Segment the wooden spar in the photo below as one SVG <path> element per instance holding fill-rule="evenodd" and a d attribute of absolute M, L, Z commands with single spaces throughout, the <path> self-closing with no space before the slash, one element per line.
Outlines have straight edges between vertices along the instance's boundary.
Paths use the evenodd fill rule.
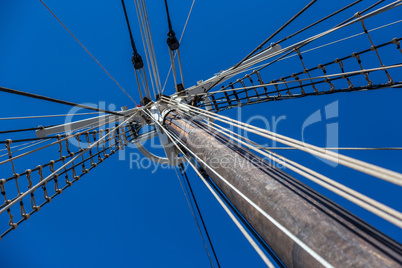
<path fill-rule="evenodd" d="M 400 267 L 402 263 L 401 245 L 383 234 L 352 214 L 261 158 L 239 146 L 232 141 L 210 128 L 204 123 L 192 120 L 187 116 L 176 111 L 172 111 L 164 117 L 164 124 L 167 130 L 179 138 L 191 152 L 202 160 L 206 164 L 199 163 L 205 170 L 213 181 L 287 267 L 321 267 L 324 263 L 319 261 L 320 257 L 334 267 Z M 278 223 L 301 241 L 297 243 L 292 239 L 276 224 L 271 221 L 225 183 L 215 172 L 224 178 L 268 214 Z"/>

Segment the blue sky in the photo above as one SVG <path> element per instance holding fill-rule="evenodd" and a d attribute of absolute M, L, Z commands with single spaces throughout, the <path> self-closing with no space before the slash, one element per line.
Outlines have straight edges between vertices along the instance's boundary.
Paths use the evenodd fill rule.
<path fill-rule="evenodd" d="M 0 241 L 0 267 L 111 267 L 133 266 L 138 267 L 207 267 L 208 260 L 199 235 L 174 170 L 130 169 L 129 161 L 120 161 L 115 157 L 101 165 Z M 117 107 L 134 105 L 38 1 L 0 1 L 0 32 L 2 39 L 0 46 L 0 85 L 75 102 L 98 104 L 100 100 Z M 305 5 L 307 1 L 204 1 L 196 1 L 181 47 L 184 83 L 187 87 L 235 64 Z M 246 121 L 254 115 L 264 116 L 271 124 L 273 118 L 286 117 L 276 127 L 279 133 L 301 140 L 302 123 L 313 113 L 336 101 L 338 105 L 338 117 L 315 124 L 305 131 L 306 141 L 324 147 L 326 123 L 339 124 L 339 147 L 399 147 L 402 136 L 400 93 L 397 89 L 337 94 L 261 104 L 242 108 L 242 120 Z M 120 1 L 61 1 L 49 0 L 45 2 L 127 91 L 139 101 L 131 59 L 132 53 Z M 265 267 L 261 260 L 193 172 L 188 172 L 208 229 L 222 267 Z M 313 157 L 300 152 L 290 151 L 283 154 L 401 211 L 401 188 L 340 166 L 334 168 Z M 0 117 L 67 113 L 70 107 L 0 93 L 1 102 Z M 161 79 L 165 79 L 170 64 L 166 42 L 167 24 L 163 1 L 148 1 L 147 5 Z M 305 56 L 306 64 L 312 66 L 370 47 L 366 35 L 327 47 Z M 402 237 L 400 229 L 390 224 L 323 189 L 301 179 L 401 243 Z M 344 6 L 351 1 L 320 1 L 278 36 L 275 41 Z M 345 151 L 344 154 L 402 173 L 401 151 Z M 169 1 L 174 30 L 180 35 L 192 1 Z M 266 71 L 267 81 L 301 71 L 300 62 L 289 60 Z M 1 129 L 11 129 L 63 123 L 62 118 L 41 120 L 1 121 Z M 306 37 L 337 24 L 376 1 L 364 1 L 354 8 L 314 29 L 308 31 L 302 36 Z M 369 29 L 399 20 L 401 8 L 365 22 Z M 396 24 L 371 35 L 378 45 L 400 35 L 400 25 Z M 127 1 L 127 7 L 139 52 L 144 55 L 133 1 Z M 309 48 L 362 32 L 360 24 L 325 38 Z M 402 56 L 395 48 L 388 54 L 383 56 L 386 63 L 401 63 Z M 17 166 L 22 170 L 35 167 L 33 160 L 26 160 Z M 364 59 L 365 66 L 375 65 L 377 59 L 371 57 Z M 49 154 L 41 153 L 36 157 L 44 163 L 49 161 Z M 166 94 L 174 93 L 173 82 L 169 79 Z M 11 171 L 9 167 L 1 169 L 2 177 L 8 177 Z M 391 75 L 400 81 L 401 71 L 392 70 Z M 225 111 L 227 116 L 236 117 L 238 110 Z M 263 127 L 261 119 L 252 122 Z M 134 148 L 126 153 L 139 153 Z M 2 227 L 8 223 L 2 217 Z"/>

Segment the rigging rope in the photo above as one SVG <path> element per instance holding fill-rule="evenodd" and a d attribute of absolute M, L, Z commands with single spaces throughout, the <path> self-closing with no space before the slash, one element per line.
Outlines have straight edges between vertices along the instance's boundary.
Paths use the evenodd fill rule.
<path fill-rule="evenodd" d="M 68 137 L 69 135 L 70 134 L 65 134 L 63 135 L 50 136 L 42 137 L 28 138 L 22 139 L 18 139 L 12 140 L 13 143 L 24 142 L 31 141 L 35 141 L 51 139 L 56 139 L 59 137 L 57 136 L 64 137 Z M 5 144 L 7 143 L 7 139 L 6 141 L 0 141 L 0 144 Z"/>
<path fill-rule="evenodd" d="M 402 213 L 399 212 L 360 193 L 353 190 L 325 176 L 286 158 L 270 151 L 264 148 L 265 153 L 256 146 L 261 147 L 261 146 L 246 138 L 214 123 L 210 122 L 210 127 L 223 134 L 246 147 L 251 149 L 288 168 L 327 189 L 337 194 L 369 211 L 386 220 L 402 228 Z M 240 138 L 240 139 L 233 137 L 233 135 Z"/>
<path fill-rule="evenodd" d="M 59 140 L 56 141 L 49 144 L 36 149 L 19 155 L 13 157 L 13 158 L 5 160 L 0 162 L 0 165 L 2 165 L 13 160 L 18 159 L 25 156 L 35 152 L 49 147 L 60 142 L 61 141 L 65 141 L 72 137 L 76 137 L 82 134 L 80 133 L 81 132 L 70 135 L 65 135 L 63 139 Z M 18 142 L 36 140 L 40 140 L 49 138 L 50 137 L 45 137 L 43 138 L 38 138 L 19 140 L 15 140 L 11 142 Z M 108 123 L 104 123 L 104 124 L 93 127 L 86 130 L 86 131 L 90 131 L 98 128 L 102 126 L 107 124 Z M 0 141 L 0 143 L 5 143 L 8 141 Z M 56 138 L 58 137 L 56 136 L 55 136 Z"/>
<path fill-rule="evenodd" d="M 314 26 L 336 15 L 346 10 L 360 2 L 364 0 L 358 0 L 338 10 L 315 22 L 296 32 L 284 38 L 279 41 L 275 42 L 275 44 L 279 44 L 297 35 Z"/>
<path fill-rule="evenodd" d="M 263 129 L 220 115 L 201 109 L 197 107 L 193 107 L 184 103 L 180 103 L 181 106 L 176 106 L 183 111 L 183 106 L 191 110 L 203 115 L 214 118 L 214 119 L 233 126 L 238 127 L 247 131 L 272 140 L 275 140 L 283 144 L 296 148 L 300 150 L 342 165 L 359 171 L 389 182 L 402 186 L 402 174 L 359 160 L 340 154 L 303 142 L 291 138 L 286 136 Z M 175 104 L 172 100 L 164 98 L 165 101 Z"/>
<path fill-rule="evenodd" d="M 38 130 L 54 126 L 55 125 L 50 125 L 48 126 L 41 126 L 34 128 L 17 129 L 13 130 L 8 130 L 0 131 L 0 134 L 13 133 L 18 132 L 22 132 L 29 131 Z"/>
<path fill-rule="evenodd" d="M 286 57 L 284 57 L 286 54 L 275 60 L 268 63 L 246 75 L 242 78 L 237 79 L 234 83 L 230 83 L 220 89 L 210 93 L 201 93 L 194 95 L 188 95 L 189 97 L 193 96 L 197 96 L 196 103 L 203 99 L 204 103 L 200 106 L 206 106 L 209 101 L 205 98 L 210 97 L 217 111 L 228 109 L 234 107 L 269 101 L 303 97 L 312 95 L 323 94 L 330 94 L 338 92 L 347 92 L 388 87 L 393 86 L 398 86 L 399 82 L 394 82 L 387 72 L 388 83 L 373 85 L 366 87 L 355 87 L 348 78 L 360 74 L 366 75 L 370 72 L 401 67 L 399 64 L 388 66 L 380 66 L 379 68 L 365 69 L 345 73 L 343 63 L 347 59 L 351 59 L 370 52 L 375 51 L 378 57 L 378 48 L 396 44 L 397 46 L 401 38 L 395 38 L 388 42 L 367 49 L 344 57 L 324 64 L 319 64 L 312 68 L 306 69 L 300 72 L 289 75 L 276 80 L 272 80 L 269 84 L 264 82 L 259 71 L 275 62 L 303 54 L 322 47 L 366 33 L 364 32 L 317 47 Z M 310 81 L 320 79 L 316 84 L 328 83 L 332 88 L 328 90 L 322 90 L 311 93 L 306 92 L 304 88 L 315 85 L 312 83 L 302 84 L 303 81 Z M 300 79 L 299 75 L 322 69 L 324 75 L 312 78 Z M 328 74 L 325 67 L 333 64 L 340 65 L 342 73 L 334 74 Z M 345 79 L 349 84 L 348 88 L 340 89 L 336 89 L 332 81 Z M 366 31 L 368 33 L 386 27 L 402 22 L 401 20 Z M 294 95 L 290 90 L 301 89 L 301 94 Z M 267 86 L 275 86 L 276 90 L 267 91 Z M 301 84 L 296 86 L 288 87 L 288 83 L 296 83 Z M 256 86 L 251 77 L 255 77 L 258 82 Z M 286 88 L 279 90 L 278 85 L 285 85 Z M 256 94 L 251 96 L 247 93 L 254 90 Z M 283 96 L 279 93 L 286 91 L 288 96 Z M 235 88 L 234 84 L 241 84 L 241 88 Z M 217 93 L 221 93 L 218 99 L 213 95 Z M 248 82 L 252 86 L 246 86 L 244 81 Z M 258 92 L 257 89 L 264 89 L 264 92 Z M 239 96 L 242 92 L 245 97 Z M 218 100 L 222 105 L 218 105 Z M 268 94 L 277 94 L 271 96 Z M 227 92 L 231 92 L 228 96 Z M 294 80 L 287 80 L 289 78 Z"/>
<path fill-rule="evenodd" d="M 149 92 L 149 89 L 144 69 L 143 70 L 144 64 L 142 58 L 137 51 L 132 33 L 126 9 L 124 2 L 124 0 L 121 0 L 122 5 L 130 37 L 130 39 L 133 51 L 132 63 L 133 63 L 137 84 L 138 89 L 142 104 L 146 105 L 151 99 Z M 142 92 L 140 80 L 141 80 L 144 91 L 146 96 L 145 100 Z M 141 68 L 142 70 L 144 72 L 141 72 Z"/>
<path fill-rule="evenodd" d="M 273 224 L 291 239 L 302 248 L 322 265 L 325 267 L 334 267 L 325 260 L 301 240 L 263 210 L 256 204 L 239 190 L 218 173 L 211 167 L 195 154 L 177 137 L 164 127 L 155 119 L 148 113 L 146 112 L 164 131 L 170 137 L 172 141 L 178 142 L 182 147 L 193 155 L 196 159 L 210 170 L 217 176 L 227 185 L 252 206 L 258 211 Z M 256 251 L 258 248 L 262 255 L 260 255 L 269 267 L 273 267 L 272 263 L 268 259 L 258 246 L 256 246 Z M 184 153 L 177 144 L 178 149 Z M 255 243 L 249 235 L 249 237 L 255 245 Z M 237 223 L 239 221 L 236 219 Z"/>
<path fill-rule="evenodd" d="M 208 183 L 220 197 L 230 209 L 242 223 L 254 237 L 276 263 L 280 268 L 285 268 L 285 267 L 281 261 L 275 254 L 272 250 L 266 243 L 255 230 L 240 213 L 236 208 L 230 201 L 216 185 L 210 178 L 209 176 L 203 168 L 199 165 L 198 164 L 198 169 L 201 174 Z"/>
<path fill-rule="evenodd" d="M 255 208 L 263 215 L 274 224 L 283 231 L 291 238 L 293 239 L 292 235 L 290 232 L 286 233 L 286 228 L 282 229 L 280 224 L 277 225 L 274 221 L 271 221 L 270 216 L 270 215 L 266 213 L 264 215 L 264 210 L 260 208 L 250 200 L 235 187 L 228 182 L 217 172 L 206 163 L 199 157 L 190 150 L 181 140 L 176 134 L 172 135 L 175 136 L 175 140 L 180 143 L 182 147 L 190 153 L 194 157 L 198 159 L 196 160 L 201 162 L 203 166 L 205 166 L 215 174 L 224 182 L 231 188 L 235 191 Z M 307 245 L 303 244 L 303 242 L 300 244 L 298 240 L 297 242 L 297 237 L 293 240 L 297 243 L 313 256 L 315 258 L 319 261 L 320 261 L 322 265 L 329 265 L 329 267 L 331 267 L 329 263 L 327 262 L 320 256 L 310 249 Z M 167 132 L 166 129 L 165 132 Z"/>
<path fill-rule="evenodd" d="M 154 61 L 154 67 L 156 71 L 156 75 L 157 89 L 158 94 L 160 94 L 161 88 L 161 84 L 160 79 L 159 70 L 157 62 L 156 57 L 151 30 L 150 24 L 149 22 L 148 15 L 147 11 L 146 4 L 145 0 L 141 0 L 143 4 L 143 11 L 145 22 L 147 26 L 148 37 Z M 156 94 L 155 97 L 156 99 Z"/>
<path fill-rule="evenodd" d="M 113 115 L 124 116 L 120 113 L 106 110 L 85 105 L 75 103 L 44 96 L 32 93 L 20 91 L 18 90 L 6 88 L 4 87 L 0 87 L 0 91 L 13 94 L 42 100 L 60 104 L 76 107 L 78 107 L 82 108 L 99 112 L 113 114 Z"/>
<path fill-rule="evenodd" d="M 30 116 L 14 117 L 10 117 L 0 118 L 0 120 L 12 120 L 29 119 L 46 118 L 59 117 L 76 116 L 88 115 L 99 114 L 98 112 L 94 113 L 80 113 L 68 114 L 52 115 L 48 115 L 34 116 Z"/>
<path fill-rule="evenodd" d="M 71 164 L 75 160 L 86 152 L 90 151 L 93 147 L 97 146 L 100 142 L 104 140 L 113 132 L 128 122 L 133 119 L 136 114 L 137 113 L 135 113 L 115 127 L 108 133 L 107 133 L 95 142 L 90 145 L 86 148 L 82 150 L 82 152 L 73 157 L 66 163 L 61 166 L 61 167 L 54 171 L 48 176 L 42 180 L 37 184 L 33 186 L 29 189 L 23 193 L 20 194 L 15 200 L 8 203 L 4 208 L 0 209 L 0 214 L 1 214 L 7 210 L 12 206 L 34 191 L 38 188 L 43 185 L 47 185 L 45 184 L 52 179 L 53 179 L 55 174 L 62 171 L 65 167 Z M 58 143 L 61 141 L 59 139 Z"/>
<path fill-rule="evenodd" d="M 196 225 L 199 232 L 205 249 L 208 256 L 208 257 L 211 267 L 214 267 L 214 265 L 210 254 L 207 246 L 197 218 L 195 215 L 194 209 L 192 204 L 188 196 L 188 189 L 187 184 L 185 184 L 186 188 L 184 188 L 182 181 L 179 176 L 178 171 L 177 173 L 177 168 L 175 165 L 174 169 L 180 184 L 184 195 L 185 195 L 185 197 Z M 184 178 L 182 172 L 181 174 L 184 180 Z"/>
<path fill-rule="evenodd" d="M 286 136 L 282 135 L 263 129 L 220 115 L 209 112 L 196 107 L 192 107 L 186 104 L 182 103 L 181 104 L 189 109 L 213 118 L 217 120 L 233 126 L 241 128 L 245 130 L 272 140 L 275 140 L 279 142 L 320 157 L 324 158 L 328 160 L 348 167 L 387 181 L 398 185 L 402 186 L 402 174 L 383 168 L 337 153 L 323 149 L 319 147 L 296 140 Z M 184 108 L 180 107 L 178 108 L 182 109 Z"/>
<path fill-rule="evenodd" d="M 281 178 L 286 180 L 281 182 L 286 184 L 290 183 L 303 192 L 307 195 L 311 202 L 322 205 L 327 206 L 333 207 L 335 214 L 336 214 L 352 224 L 365 233 L 368 233 L 374 237 L 382 234 L 378 232 L 358 218 L 348 212 L 344 209 L 338 205 L 327 199 L 313 190 L 309 189 L 309 187 L 305 187 L 296 180 L 287 180 L 286 176 Z M 231 142 L 225 139 L 221 140 L 222 144 L 231 148 L 235 148 L 230 146 Z M 210 134 L 216 136 L 217 134 L 213 134 L 208 130 L 208 126 L 200 127 L 205 131 Z M 263 163 L 259 161 L 254 161 L 251 159 L 252 162 L 256 164 L 256 166 L 259 166 Z M 398 244 L 392 241 L 384 241 L 384 242 L 396 245 L 398 248 Z M 193 121 L 190 125 L 196 127 L 197 123 Z M 279 172 L 274 174 L 278 175 L 282 174 L 286 174 L 282 172 Z M 266 162 L 265 165 L 271 167 L 270 163 Z M 235 149 L 236 153 L 239 150 Z M 173 124 L 177 126 L 175 122 Z M 191 120 L 189 117 L 186 118 Z M 398 250 L 400 251 L 400 246 Z M 398 222 L 401 224 L 401 221 Z"/>
<path fill-rule="evenodd" d="M 127 92 L 117 81 L 106 69 L 93 55 L 79 40 L 55 14 L 44 2 L 43 0 L 39 0 L 42 4 L 53 16 L 61 25 L 76 41 L 86 52 L 101 68 L 117 86 L 121 89 L 132 102 L 136 105 L 138 104 L 135 101 Z"/>
<path fill-rule="evenodd" d="M 122 5 L 126 21 L 127 26 L 128 28 L 131 44 L 133 51 L 134 55 L 137 54 L 138 54 L 134 40 L 128 17 L 125 5 L 124 0 L 121 0 Z M 138 70 L 140 68 L 142 68 L 143 64 L 142 66 L 138 66 Z"/>
<path fill-rule="evenodd" d="M 175 137 L 163 126 L 154 118 L 153 118 L 151 114 L 144 110 L 144 114 L 145 113 L 166 133 L 176 147 L 183 155 L 190 165 L 201 179 L 206 186 L 222 207 L 236 225 L 242 233 L 258 254 L 265 263 L 269 268 L 273 268 L 275 267 L 256 243 L 250 235 L 241 224 L 239 221 L 233 214 L 227 206 L 218 195 L 207 182 L 202 175 L 194 165 L 178 143 L 177 142 L 183 145 L 180 140 Z M 187 148 L 187 151 L 191 152 Z M 185 146 L 182 148 L 186 148 Z"/>
<path fill-rule="evenodd" d="M 253 68 L 242 70 L 244 71 L 239 72 L 239 74 L 241 73 L 255 71 L 260 71 L 276 62 L 277 62 L 291 58 L 297 56 L 297 54 L 294 54 L 289 56 L 287 56 L 293 52 L 294 51 L 291 51 L 286 54 L 285 54 L 271 62 L 257 66 L 251 67 Z M 323 45 L 318 46 L 301 52 L 301 54 L 304 54 L 324 47 L 337 43 L 365 34 L 365 32 L 360 33 L 349 36 L 345 38 L 342 38 L 332 42 L 329 42 Z M 391 26 L 395 24 L 400 23 L 402 22 L 402 20 L 399 20 L 394 22 L 386 24 L 385 25 L 368 30 L 368 32 L 372 32 L 377 30 Z"/>
<path fill-rule="evenodd" d="M 171 51 L 174 51 L 178 49 L 180 45 L 176 37 L 176 35 L 173 29 L 170 17 L 167 0 L 164 0 L 165 4 L 166 12 L 168 23 L 169 31 L 167 35 L 168 35 L 167 43 Z"/>
<path fill-rule="evenodd" d="M 180 92 L 184 90 L 184 85 L 183 74 L 180 55 L 179 46 L 180 48 L 180 43 L 177 39 L 175 32 L 173 30 L 170 18 L 168 7 L 167 0 L 165 0 L 166 13 L 167 15 L 169 27 L 167 42 L 169 49 L 169 54 L 171 62 L 171 66 L 173 71 L 173 75 L 176 92 Z M 179 68 L 181 79 L 181 83 L 177 83 L 176 79 L 176 75 L 175 60 L 176 52 L 177 50 Z"/>
<path fill-rule="evenodd" d="M 318 38 L 323 36 L 327 34 L 326 32 L 330 32 L 332 30 L 337 30 L 344 27 L 354 23 L 357 22 L 356 18 L 356 14 L 352 17 L 327 31 L 322 33 L 324 35 L 320 36 L 321 34 L 314 36 L 315 37 L 319 36 Z M 391 9 L 398 6 L 400 1 L 396 1 L 390 4 L 371 13 L 364 16 L 368 18 L 374 15 L 376 15 L 387 10 Z M 367 8 L 361 12 L 356 13 L 360 15 L 361 15 L 365 13 L 376 6 L 386 0 L 381 0 Z M 315 40 L 311 40 L 304 44 L 297 48 L 299 48 L 307 44 Z M 354 19 L 356 19 L 352 23 L 348 23 Z M 296 43 L 298 44 L 304 42 L 303 40 L 302 42 Z M 304 32 L 305 29 L 300 30 Z M 348 8 L 350 6 L 348 6 L 344 8 Z M 282 40 L 277 43 L 284 41 Z M 354 4 L 353 2 L 351 5 Z M 299 32 L 295 33 L 298 34 Z M 329 15 L 332 16 L 332 15 L 333 14 Z M 380 12 L 375 12 L 378 11 Z M 323 18 L 326 19 L 328 18 Z"/>
<path fill-rule="evenodd" d="M 32 142 L 23 143 L 25 144 L 21 144 L 14 146 L 9 147 L 12 149 L 24 146 L 31 144 L 36 143 L 36 141 L 30 141 Z M 0 151 L 4 151 L 8 149 L 0 149 Z"/>
<path fill-rule="evenodd" d="M 106 140 L 103 143 L 103 149 L 99 149 L 99 144 L 96 145 L 97 149 L 96 153 L 92 154 L 91 149 L 89 149 L 89 156 L 78 163 L 71 162 L 71 167 L 67 168 L 65 166 L 63 171 L 60 171 L 63 167 L 55 171 L 55 164 L 62 161 L 64 167 L 66 159 L 75 157 L 74 155 L 86 152 L 81 147 L 79 151 L 72 153 L 68 147 L 68 142 L 66 145 L 67 156 L 62 156 L 62 146 L 60 142 L 60 159 L 52 160 L 48 163 L 43 165 L 40 165 L 33 169 L 29 169 L 20 174 L 14 174 L 12 178 L 0 180 L 0 190 L 5 199 L 4 204 L 0 205 L 0 209 L 2 210 L 6 209 L 10 218 L 9 224 L 10 228 L 0 235 L 0 239 L 11 231 L 15 229 L 23 222 L 29 219 L 33 214 L 37 212 L 45 205 L 51 201 L 57 196 L 61 194 L 64 190 L 71 186 L 83 176 L 89 173 L 92 169 L 96 167 L 106 159 L 122 148 L 109 142 L 109 146 L 105 147 Z M 20 220 L 16 222 L 13 220 L 16 215 L 12 216 L 9 204 L 18 202 L 19 198 L 22 193 L 21 191 L 17 197 L 11 199 L 7 199 L 5 187 L 8 181 L 15 179 L 17 188 L 18 190 L 18 179 L 22 176 L 26 176 L 28 183 L 28 188 L 30 191 L 33 187 L 33 180 L 32 176 L 34 171 L 37 171 L 40 176 L 40 183 L 43 183 L 44 201 L 39 205 L 37 205 L 38 197 L 34 195 L 35 190 L 31 192 L 30 196 L 31 206 L 32 209 L 28 214 L 22 200 L 20 200 L 21 214 Z M 49 169 L 52 173 L 49 181 L 54 181 L 54 194 L 50 196 L 46 188 L 48 181 L 44 182 L 43 169 L 45 167 L 49 167 Z M 61 175 L 65 175 L 65 186 L 60 188 L 59 185 L 58 179 Z M 82 173 L 78 174 L 75 168 L 80 166 L 82 166 Z M 68 174 L 70 170 L 73 177 L 72 181 L 69 179 Z M 86 169 L 85 164 L 86 162 L 90 162 L 90 167 Z M 123 139 L 127 140 L 126 134 L 130 131 L 126 131 Z M 97 158 L 97 162 L 93 161 L 96 156 Z M 98 134 L 101 135 L 102 131 L 101 129 Z M 97 142 L 94 134 L 94 141 Z M 116 146 L 116 150 L 112 147 Z M 86 140 L 91 144 L 88 139 Z M 108 153 L 107 150 L 111 150 Z"/>
<path fill-rule="evenodd" d="M 237 74 L 243 70 L 251 67 L 254 65 L 266 60 L 282 54 L 288 52 L 294 51 L 316 40 L 341 29 L 347 27 L 356 23 L 375 16 L 385 12 L 393 9 L 402 5 L 402 0 L 397 0 L 387 5 L 377 9 L 367 14 L 354 19 L 351 21 L 335 27 L 329 29 L 319 34 L 317 34 L 294 44 L 287 47 L 283 48 L 278 51 L 265 56 L 263 56 L 252 62 L 248 63 L 243 63 L 241 68 L 238 70 L 231 68 L 224 72 L 224 75 L 218 76 L 211 78 L 211 83 L 214 82 L 213 87 L 220 83 L 225 77 L 231 77 Z M 217 80 L 217 82 L 213 81 Z"/>
<path fill-rule="evenodd" d="M 50 140 L 51 139 L 43 139 L 45 140 L 33 141 L 28 143 L 26 143 L 31 145 L 28 145 L 22 148 L 15 150 L 11 152 L 13 154 L 19 151 L 25 150 L 26 149 L 37 145 Z M 8 155 L 8 153 L 5 154 L 1 155 L 0 154 L 0 158 Z M 10 147 L 10 148 L 21 147 L 19 146 L 15 146 L 14 147 Z M 6 150 L 8 149 L 4 149 L 0 150 L 1 151 Z M 26 145 L 26 144 L 22 144 L 22 146 Z"/>
<path fill-rule="evenodd" d="M 195 0 L 193 0 L 192 4 L 190 8 L 190 10 L 187 17 L 185 24 L 183 28 L 182 33 L 180 37 L 179 43 L 181 43 L 186 29 L 187 27 L 188 22 L 192 13 L 193 7 L 195 3 Z M 172 70 L 172 62 L 171 64 L 168 73 L 165 80 L 164 85 L 162 89 L 161 95 L 163 95 L 163 93 L 165 89 L 168 79 Z M 175 60 L 177 53 L 175 53 L 173 57 L 173 61 Z"/>
<path fill-rule="evenodd" d="M 361 15 L 365 13 L 375 7 L 381 3 L 385 1 L 386 0 L 379 0 L 379 1 L 373 4 L 367 8 L 360 12 L 358 12 L 354 15 L 360 14 L 358 15 Z M 346 23 L 347 23 L 355 18 L 355 16 L 352 16 L 352 17 L 342 22 L 336 26 L 334 27 L 337 27 Z"/>
<path fill-rule="evenodd" d="M 153 49 L 153 45 L 151 43 L 150 36 L 151 36 L 150 32 L 149 23 L 147 23 L 147 19 L 145 18 L 146 14 L 145 13 L 146 9 L 144 6 L 145 3 L 140 0 L 135 0 L 136 11 L 140 28 L 142 41 L 144 47 L 147 64 L 149 74 L 151 82 L 152 89 L 155 96 L 155 86 L 159 93 L 158 80 L 158 71 L 154 69 L 156 68 L 156 60 Z M 145 71 L 143 71 L 143 84 L 146 90 L 146 94 L 150 100 L 150 90 L 148 85 L 146 81 Z"/>
<path fill-rule="evenodd" d="M 402 147 L 321 147 L 322 149 L 329 150 L 402 150 Z M 258 149 L 278 150 L 297 150 L 296 148 L 290 147 L 262 147 Z"/>
<path fill-rule="evenodd" d="M 343 38 L 337 40 L 332 42 L 327 43 L 323 45 L 318 46 L 301 52 L 301 54 L 307 53 L 333 44 L 340 42 L 365 34 L 365 32 L 361 32 L 361 33 L 356 34 Z M 402 22 L 402 20 L 400 20 L 393 22 L 367 31 L 370 32 L 372 32 L 386 27 L 391 26 L 398 23 Z M 295 53 L 294 55 L 288 56 L 282 59 L 280 59 L 280 61 L 283 60 L 293 57 L 297 56 Z M 260 70 L 266 67 L 265 66 L 265 65 L 260 65 L 265 67 L 263 67 L 257 70 Z M 379 47 L 378 45 L 377 47 Z"/>
<path fill-rule="evenodd" d="M 259 50 L 268 42 L 279 33 L 292 22 L 299 16 L 302 14 L 318 0 L 313 0 L 308 4 L 283 25 L 264 41 L 256 48 L 251 52 L 243 59 L 232 68 L 235 69 L 245 61 L 250 58 L 253 54 Z"/>
<path fill-rule="evenodd" d="M 220 267 L 220 265 L 214 248 L 205 223 L 203 218 L 199 207 L 197 202 L 193 191 L 189 180 L 185 170 L 183 166 L 183 164 L 179 164 L 179 168 L 183 177 L 184 178 L 189 189 L 192 197 L 192 199 L 195 205 L 203 227 L 210 245 L 216 262 L 218 267 Z"/>
<path fill-rule="evenodd" d="M 209 97 L 215 94 L 220 93 L 238 91 L 248 89 L 254 89 L 262 87 L 267 86 L 281 85 L 291 83 L 299 83 L 299 82 L 315 80 L 327 78 L 346 76 L 352 76 L 352 75 L 368 73 L 376 71 L 380 71 L 389 69 L 400 68 L 402 67 L 402 63 L 400 64 L 396 64 L 388 66 L 384 66 L 376 68 L 366 69 L 354 71 L 339 73 L 327 75 L 308 78 L 294 80 L 282 82 L 276 82 L 245 87 L 239 88 L 235 88 L 227 90 L 219 90 L 214 92 L 208 93 L 201 93 L 196 95 L 206 95 L 206 97 Z M 271 92 L 267 92 L 268 94 L 277 92 L 278 91 L 273 91 Z M 222 99 L 226 97 L 224 97 L 219 98 Z M 216 99 L 214 100 L 218 100 L 220 99 Z"/>

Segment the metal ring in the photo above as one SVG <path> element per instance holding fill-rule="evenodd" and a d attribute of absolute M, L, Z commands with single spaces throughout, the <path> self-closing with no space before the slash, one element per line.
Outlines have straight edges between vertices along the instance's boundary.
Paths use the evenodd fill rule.
<path fill-rule="evenodd" d="M 166 157 L 157 156 L 150 152 L 143 146 L 141 142 L 148 140 L 157 136 L 159 134 L 155 131 L 151 132 L 148 132 L 143 134 L 139 136 L 136 140 L 132 141 L 137 148 L 144 156 L 157 163 L 171 165 L 171 166 L 175 166 L 179 164 L 183 163 L 187 160 L 182 156 L 183 157 L 175 157 L 172 162 Z"/>

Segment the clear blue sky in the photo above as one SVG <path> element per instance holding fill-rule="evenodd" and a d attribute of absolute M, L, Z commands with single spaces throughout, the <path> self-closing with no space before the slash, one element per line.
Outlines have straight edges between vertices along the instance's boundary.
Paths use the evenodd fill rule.
<path fill-rule="evenodd" d="M 208 267 L 208 260 L 197 230 L 174 171 L 170 170 L 130 169 L 128 161 L 120 161 L 115 157 L 101 165 L 0 241 L 0 267 Z M 0 1 L 0 85 L 75 102 L 96 104 L 101 100 L 119 107 L 127 105 L 133 107 L 132 103 L 38 1 Z M 232 1 L 226 0 L 216 1 L 205 0 L 196 2 L 181 48 L 185 87 L 190 86 L 236 63 L 305 5 L 309 1 Z M 397 88 L 377 91 L 338 94 L 262 104 L 242 108 L 242 117 L 244 121 L 257 114 L 268 118 L 286 116 L 278 125 L 277 132 L 301 140 L 301 126 L 309 115 L 333 102 L 338 100 L 339 116 L 331 121 L 339 124 L 339 147 L 386 147 L 399 146 L 402 135 L 400 98 L 402 94 Z M 139 102 L 131 60 L 131 48 L 120 1 L 63 1 L 47 0 L 47 4 L 128 92 Z M 222 267 L 265 267 L 261 260 L 193 172 L 188 173 Z M 333 168 L 311 156 L 294 151 L 283 154 L 401 211 L 401 188 L 339 166 Z M 68 113 L 69 107 L 0 93 L 1 102 L 0 117 Z M 170 65 L 166 43 L 167 24 L 163 1 L 147 1 L 151 27 L 162 82 Z M 309 67 L 370 47 L 365 35 L 312 53 L 306 60 Z M 332 1 L 321 0 L 274 40 L 279 39 L 348 4 L 348 0 Z M 392 151 L 346 151 L 346 154 L 402 173 L 402 152 Z M 326 191 L 307 182 L 311 186 L 343 205 L 377 228 L 401 242 L 402 236 L 400 229 Z M 192 1 L 169 1 L 174 30 L 180 35 Z M 62 119 L 45 120 L 2 121 L 0 128 L 5 129 L 32 127 L 62 123 Z M 268 70 L 267 81 L 301 71 L 300 62 L 293 61 Z M 325 121 L 306 129 L 306 141 L 319 146 L 325 146 Z M 353 9 L 323 25 L 318 31 L 310 30 L 303 37 L 309 36 L 337 24 L 375 1 L 365 0 Z M 397 24 L 372 35 L 376 43 L 386 42 L 401 35 L 401 26 Z M 366 22 L 368 28 L 374 28 L 400 19 L 401 8 Z M 133 1 L 126 2 L 139 52 L 144 55 Z M 324 38 L 321 44 L 361 32 L 361 25 Z M 386 58 L 387 63 L 401 63 L 402 55 L 395 48 Z M 17 167 L 22 171 L 37 166 L 26 160 Z M 375 57 L 364 60 L 365 67 L 377 63 Z M 8 177 L 10 171 L 9 167 L 0 170 L 2 177 Z M 173 93 L 173 83 L 170 79 L 165 93 Z M 401 71 L 391 71 L 391 75 L 401 80 Z M 49 154 L 37 154 L 44 164 Z M 229 116 L 236 117 L 237 110 L 224 112 Z M 3 227 L 8 224 L 3 216 L 0 223 Z M 134 148 L 126 153 L 139 153 Z"/>

